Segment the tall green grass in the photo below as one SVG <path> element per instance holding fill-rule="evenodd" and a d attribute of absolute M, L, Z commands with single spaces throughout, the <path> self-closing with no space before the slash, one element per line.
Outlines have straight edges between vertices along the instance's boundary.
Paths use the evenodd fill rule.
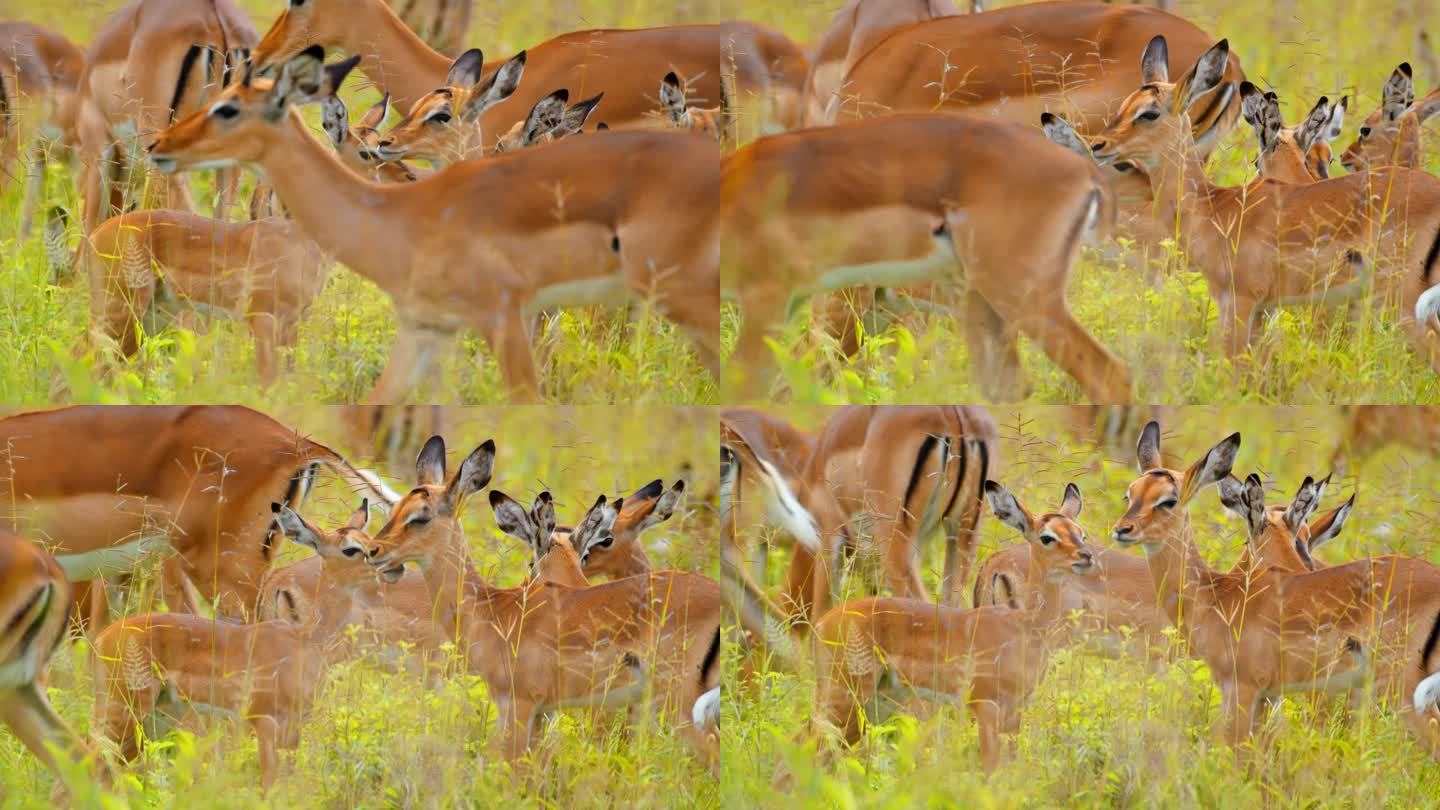
<path fill-rule="evenodd" d="M 1179 650 L 1157 650 L 1150 661 L 1102 658 L 1071 648 L 1056 655 L 1024 716 L 1015 756 L 987 780 L 980 767 L 975 728 L 967 712 L 952 706 L 912 703 L 870 726 L 855 749 L 838 748 L 834 768 L 816 767 L 818 741 L 808 733 L 815 692 L 813 664 L 797 672 L 773 671 L 762 661 L 741 662 L 742 650 L 727 647 L 727 673 L 732 678 L 723 719 L 725 805 L 845 808 L 934 807 L 1023 808 L 1212 807 L 1216 808 L 1429 807 L 1440 789 L 1440 766 L 1413 740 L 1405 723 L 1371 699 L 1349 714 L 1338 710 L 1341 700 L 1321 701 L 1316 710 L 1304 696 L 1287 699 L 1260 732 L 1273 743 L 1244 749 L 1239 757 L 1210 735 L 1220 700 L 1207 669 L 1197 661 L 1159 662 Z M 1121 448 L 1099 448 L 1079 417 L 1060 406 L 994 410 L 1001 436 L 993 478 L 1010 487 L 1031 510 L 1053 510 L 1067 481 L 1080 485 L 1086 502 L 1080 520 L 1092 544 L 1109 545 L 1110 526 L 1125 512 L 1124 489 L 1136 477 L 1132 435 L 1121 436 Z M 1268 503 L 1288 501 L 1305 475 L 1325 476 L 1341 427 L 1334 411 L 1275 407 L 1173 408 L 1164 418 L 1166 464 L 1183 469 L 1232 430 L 1244 433 L 1235 473 L 1258 472 L 1267 483 Z M 1341 536 L 1317 555 L 1330 564 L 1389 551 L 1437 559 L 1433 528 L 1440 482 L 1440 460 L 1409 450 L 1390 447 L 1330 486 L 1321 509 L 1330 509 L 1358 491 L 1356 507 Z M 1241 520 L 1223 513 L 1213 489 L 1196 498 L 1190 510 L 1203 554 L 1222 571 L 1235 561 L 1246 537 Z M 985 510 L 978 559 L 1021 540 Z M 780 591 L 789 546 L 777 540 L 767 555 L 767 591 Z M 938 538 L 931 538 L 922 565 L 928 588 L 935 594 L 943 561 Z M 845 583 L 851 597 L 872 593 L 874 576 L 863 567 Z M 818 428 L 826 411 L 811 407 L 790 411 L 801 428 Z M 758 516 L 744 515 L 741 528 L 763 539 Z M 775 787 L 781 768 L 790 775 L 789 786 Z"/>

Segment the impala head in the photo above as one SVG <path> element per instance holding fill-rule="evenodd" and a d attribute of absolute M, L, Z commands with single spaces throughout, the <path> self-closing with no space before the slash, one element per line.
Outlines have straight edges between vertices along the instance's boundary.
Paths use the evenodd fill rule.
<path fill-rule="evenodd" d="M 1246 522 L 1248 534 L 1247 544 L 1259 564 L 1274 566 L 1283 570 L 1314 570 L 1316 566 L 1312 552 L 1317 547 L 1339 535 L 1353 508 L 1354 495 L 1344 504 L 1317 517 L 1313 517 L 1331 477 L 1316 481 L 1307 475 L 1290 504 L 1265 505 L 1263 485 L 1258 475 L 1252 473 L 1243 483 L 1231 475 L 1220 483 L 1221 500 L 1226 509 L 1242 517 Z"/>
<path fill-rule="evenodd" d="M 1254 130 L 1260 145 L 1257 167 L 1263 176 L 1291 183 L 1307 183 L 1328 178 L 1332 156 L 1331 143 L 1341 134 L 1348 96 L 1333 105 L 1323 95 L 1300 125 L 1293 127 L 1285 126 L 1280 112 L 1278 98 L 1274 92 L 1263 92 L 1248 81 L 1241 84 L 1242 115 Z"/>
<path fill-rule="evenodd" d="M 344 585 L 357 585 L 374 579 L 374 570 L 363 564 L 371 549 L 371 539 L 365 531 L 370 512 L 368 499 L 363 499 L 360 506 L 343 525 L 331 532 L 320 529 L 289 507 L 278 503 L 272 503 L 276 525 L 294 542 L 310 549 L 328 563 L 335 562 L 353 563 L 349 565 L 332 565 L 327 568 L 327 576 Z"/>
<path fill-rule="evenodd" d="M 568 106 L 569 91 L 562 88 L 539 100 L 532 108 L 525 121 L 517 122 L 495 143 L 494 152 L 500 153 L 518 150 L 542 143 L 547 143 L 579 133 L 588 118 L 603 97 L 603 92 L 591 98 Z"/>
<path fill-rule="evenodd" d="M 488 440 L 475 449 L 462 463 L 454 475 L 447 479 L 444 440 L 438 436 L 431 436 L 417 456 L 417 486 L 393 505 L 387 523 L 374 535 L 368 563 L 379 569 L 382 579 L 392 583 L 400 579 L 406 562 L 415 562 L 423 569 L 439 557 L 458 547 L 463 549 L 465 540 L 458 515 L 468 496 L 488 485 L 492 475 L 496 448 L 494 440 Z"/>
<path fill-rule="evenodd" d="M 985 496 L 998 520 L 1018 532 L 1031 544 L 1032 558 L 1052 579 L 1070 573 L 1084 574 L 1091 571 L 1094 566 L 1093 553 L 1087 544 L 1085 531 L 1077 522 L 1083 505 L 1080 490 L 1072 482 L 1065 487 L 1061 505 L 1057 511 L 1034 516 L 1021 505 L 1017 498 L 1003 486 L 993 481 L 985 481 Z"/>
<path fill-rule="evenodd" d="M 562 579 L 553 570 L 579 571 L 581 566 L 579 555 L 571 544 L 569 533 L 557 534 L 555 509 L 552 497 L 548 491 L 539 494 L 529 509 L 499 490 L 491 490 L 489 500 L 498 527 L 504 533 L 525 543 L 532 551 L 530 570 L 532 579 L 554 581 Z"/>
<path fill-rule="evenodd" d="M 1118 161 L 1101 167 L 1101 171 L 1110 181 L 1120 202 L 1150 202 L 1153 198 L 1149 177 L 1136 164 L 1126 161 Z M 1066 119 L 1046 111 L 1041 117 L 1041 127 L 1048 139 L 1057 144 L 1093 160 L 1094 156 L 1090 144 L 1073 127 Z"/>
<path fill-rule="evenodd" d="M 1148 45 L 1141 59 L 1143 84 L 1121 103 L 1119 111 L 1091 143 L 1095 158 L 1102 164 L 1125 162 L 1136 163 L 1152 177 L 1169 157 L 1191 146 L 1204 150 L 1227 129 L 1236 86 L 1225 79 L 1230 57 L 1227 40 L 1222 40 L 1199 57 L 1195 65 L 1177 81 L 1171 83 L 1168 72 L 1168 50 L 1163 36 L 1156 36 Z"/>
<path fill-rule="evenodd" d="M 463 158 L 471 145 L 481 138 L 479 119 L 483 112 L 510 97 L 519 86 L 526 64 L 526 52 L 522 51 L 487 76 L 484 72 L 484 55 L 479 49 L 470 49 L 453 62 L 446 85 L 417 100 L 405 118 L 391 129 L 379 143 L 377 152 L 387 160 L 398 160 L 406 157 L 441 160 Z"/>
<path fill-rule="evenodd" d="M 388 162 L 381 160 L 375 152 L 381 137 L 379 129 L 390 113 L 390 97 L 388 93 L 382 100 L 370 108 L 353 126 L 350 122 L 348 108 L 338 96 L 330 95 L 321 101 L 322 127 L 332 145 L 345 163 L 355 172 L 364 176 L 373 176 L 382 181 L 395 182 L 412 181 L 416 179 L 414 172 L 402 162 Z"/>
<path fill-rule="evenodd" d="M 1126 488 L 1127 510 L 1114 526 L 1113 535 L 1115 541 L 1122 545 L 1142 544 L 1149 548 L 1161 546 L 1174 539 L 1184 536 L 1188 529 L 1187 507 L 1192 498 L 1206 487 L 1218 483 L 1229 475 L 1241 443 L 1239 432 L 1230 435 L 1209 450 L 1184 472 L 1167 468 L 1162 463 L 1160 448 L 1161 435 L 1158 422 L 1150 421 L 1142 431 L 1137 447 L 1137 461 L 1141 475 Z"/>
<path fill-rule="evenodd" d="M 151 161 L 164 173 L 259 162 L 267 149 L 282 137 L 281 128 L 294 126 L 292 107 L 333 96 L 358 61 L 356 57 L 331 66 L 324 65 L 324 50 L 317 47 L 303 53 L 286 63 L 275 80 L 258 78 L 248 73 L 237 83 L 223 90 L 207 108 L 199 111 L 163 130 L 149 148 Z"/>
<path fill-rule="evenodd" d="M 659 97 L 663 115 L 675 127 L 693 130 L 714 138 L 719 139 L 721 134 L 719 126 L 721 106 L 705 109 L 689 106 L 685 86 L 687 81 L 672 70 L 663 78 L 660 86 Z"/>
<path fill-rule="evenodd" d="M 624 504 L 614 524 L 612 532 L 585 547 L 583 562 L 587 576 L 606 576 L 615 579 L 644 573 L 649 570 L 649 561 L 640 537 L 647 531 L 671 518 L 684 494 L 686 486 L 683 480 L 676 481 L 670 489 L 664 489 L 663 481 L 656 479 L 624 499 Z"/>
<path fill-rule="evenodd" d="M 356 0 L 289 0 L 286 8 L 275 21 L 252 52 L 252 61 L 259 75 L 272 75 L 283 64 L 309 48 L 317 47 L 339 47 L 349 40 L 350 26 L 364 23 L 355 13 Z M 375 5 L 388 10 L 385 4 L 371 0 L 362 0 L 368 5 Z M 397 16 L 395 23 L 402 25 Z"/>
<path fill-rule="evenodd" d="M 1354 141 L 1346 148 L 1341 158 L 1342 165 L 1351 171 L 1394 166 L 1418 168 L 1421 156 L 1421 126 L 1440 110 L 1440 89 L 1433 90 L 1416 103 L 1412 66 L 1407 62 L 1399 65 L 1383 85 L 1380 106 L 1363 120 Z"/>

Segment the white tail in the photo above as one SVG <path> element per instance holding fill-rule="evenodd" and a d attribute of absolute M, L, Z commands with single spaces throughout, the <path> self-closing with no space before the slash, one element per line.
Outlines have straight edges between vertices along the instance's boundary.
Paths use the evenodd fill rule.
<path fill-rule="evenodd" d="M 1414 711 L 1418 714 L 1422 714 L 1440 703 L 1440 671 L 1424 679 L 1417 685 L 1413 697 L 1413 703 Z"/>

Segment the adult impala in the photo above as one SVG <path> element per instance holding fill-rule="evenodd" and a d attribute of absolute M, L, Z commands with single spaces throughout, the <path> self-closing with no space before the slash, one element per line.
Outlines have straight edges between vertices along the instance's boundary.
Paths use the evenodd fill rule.
<path fill-rule="evenodd" d="M 211 92 L 229 82 L 227 77 L 259 39 L 248 17 L 233 0 L 198 3 L 187 0 L 132 0 L 112 15 L 90 44 L 79 88 L 78 128 L 84 167 L 81 222 L 87 234 L 104 219 L 119 212 L 117 180 L 136 150 L 169 122 L 198 108 Z M 190 208 L 188 190 L 176 179 L 167 180 L 171 207 Z M 129 167 L 131 172 L 143 170 L 143 164 Z"/>
<path fill-rule="evenodd" d="M 240 619 L 254 611 L 260 583 L 282 539 L 267 505 L 277 499 L 293 507 L 302 503 L 322 465 L 352 489 L 382 500 L 386 489 L 372 474 L 355 468 L 336 452 L 255 411 L 244 407 L 199 406 L 80 407 L 0 418 L 0 458 L 12 497 L 2 509 L 32 513 L 36 531 L 62 553 L 87 552 L 148 537 L 165 537 L 179 554 L 168 562 L 161 589 L 170 608 L 196 610 L 186 594 L 185 579 L 214 604 L 217 615 Z"/>
<path fill-rule="evenodd" d="M 1001 736 L 1018 732 L 1025 704 L 1043 678 L 1051 652 L 1069 639 L 1060 584 L 1071 576 L 1088 574 L 1095 566 L 1084 529 L 1077 523 L 1082 504 L 1079 488 L 1068 484 L 1058 510 L 1033 515 L 1003 486 L 987 480 L 984 493 L 997 519 L 1020 533 L 1032 547 L 1028 592 L 1005 589 L 1020 598 L 1006 598 L 1006 605 L 961 609 L 898 598 L 875 598 L 852 601 L 835 607 L 816 624 L 817 645 L 816 726 L 837 726 L 847 744 L 859 741 L 863 712 L 873 722 L 885 712 L 880 701 L 902 699 L 911 694 L 965 706 L 975 718 L 979 731 L 979 754 L 987 773 L 997 768 L 1003 753 Z"/>
<path fill-rule="evenodd" d="M 418 484 L 396 504 L 386 525 L 374 536 L 370 562 L 388 582 L 403 576 L 406 562 L 418 563 L 437 606 L 436 627 L 452 635 L 468 670 L 483 677 L 500 714 L 494 749 L 512 761 L 528 751 L 536 717 L 565 706 L 637 703 L 648 690 L 656 708 L 671 717 L 679 717 L 678 730 L 714 770 L 719 764 L 715 742 L 690 723 L 687 714 L 702 696 L 719 686 L 720 596 L 714 581 L 691 573 L 658 572 L 579 589 L 538 582 L 507 590 L 485 584 L 473 567 L 458 514 L 468 496 L 488 485 L 494 465 L 495 442 L 482 443 L 447 479 L 444 441 L 437 436 L 428 441 L 417 459 Z"/>
<path fill-rule="evenodd" d="M 77 121 L 79 81 L 85 65 L 85 53 L 81 48 L 59 33 L 32 23 L 16 21 L 0 22 L 0 193 L 18 176 L 14 163 L 21 155 L 23 134 L 28 128 L 31 144 L 24 152 L 25 191 L 21 209 L 21 237 L 28 236 L 43 187 L 45 166 L 52 153 L 63 147 L 78 147 Z"/>
<path fill-rule="evenodd" d="M 537 399 L 539 387 L 528 331 L 529 315 L 549 308 L 649 300 L 695 339 L 703 364 L 719 378 L 718 231 L 705 201 L 717 195 L 716 143 L 700 136 L 673 132 L 610 132 L 456 165 L 413 184 L 377 185 L 354 176 L 310 134 L 291 106 L 338 82 L 323 66 L 323 50 L 316 47 L 287 62 L 276 81 L 247 77 L 224 91 L 210 107 L 166 129 L 151 147 L 151 159 L 169 173 L 194 166 L 245 162 L 263 169 L 291 216 L 319 246 L 387 292 L 396 304 L 398 333 L 385 370 L 366 402 L 398 405 L 462 328 L 482 334 L 499 360 L 505 381 L 516 400 Z M 686 183 L 669 182 L 677 172 L 686 175 Z"/>
<path fill-rule="evenodd" d="M 942 17 L 910 25 L 887 36 L 852 64 L 831 104 L 831 120 L 895 111 L 962 110 L 1031 126 L 1045 110 L 1065 114 L 1082 133 L 1094 134 L 1142 79 L 1132 60 L 1155 35 L 1165 36 L 1179 64 L 1190 64 L 1215 40 L 1192 23 L 1165 12 L 1141 6 L 1090 2 L 1044 2 L 1012 6 L 972 15 Z M 1217 121 L 1198 142 L 1206 155 L 1239 119 L 1238 99 L 1215 96 L 1203 115 L 1193 116 L 1197 124 L 1212 117 Z M 1245 78 L 1237 58 L 1228 57 L 1225 79 L 1236 82 Z"/>
<path fill-rule="evenodd" d="M 1132 393 L 1129 371 L 1076 320 L 1066 301 L 1067 282 L 1081 245 L 1109 232 L 1116 205 L 1109 179 L 1088 159 L 1051 143 L 1037 128 L 948 114 L 905 114 L 761 138 L 721 158 L 720 221 L 725 237 L 723 289 L 739 301 L 743 322 L 731 366 L 741 376 L 740 398 L 761 396 L 771 386 L 769 339 L 786 318 L 791 304 L 820 293 L 855 287 L 891 287 L 943 280 L 949 286 L 962 270 L 967 283 L 962 318 L 976 376 L 991 397 L 1015 397 L 1023 388 L 1016 333 L 1024 333 L 1077 382 L 1089 400 L 1104 403 L 1128 403 Z"/>
<path fill-rule="evenodd" d="M 719 100 L 722 54 L 733 48 L 735 78 L 740 91 L 766 97 L 792 83 L 797 90 L 804 77 L 804 58 L 789 40 L 767 28 L 746 21 L 714 25 L 690 25 L 631 30 L 601 29 L 570 32 L 528 48 L 527 80 L 510 99 L 488 111 L 480 120 L 481 129 L 492 139 L 510 129 L 545 95 L 563 86 L 581 98 L 604 92 L 603 119 L 613 128 L 656 127 L 654 81 L 671 69 L 700 79 L 694 94 L 705 102 Z M 257 67 L 273 70 L 314 44 L 362 55 L 361 70 L 403 109 L 408 109 L 422 97 L 445 84 L 454 57 L 433 50 L 405 26 L 383 0 L 292 0 L 254 51 Z M 772 72 L 771 64 L 790 65 L 798 55 L 800 67 Z M 505 59 L 484 65 L 486 75 L 495 71 Z"/>
<path fill-rule="evenodd" d="M 1436 284 L 1435 269 L 1440 243 L 1440 179 L 1409 169 L 1377 170 L 1301 185 L 1264 179 L 1243 187 L 1218 188 L 1206 178 L 1198 151 L 1193 116 L 1207 116 L 1215 93 L 1240 95 L 1228 78 L 1228 41 L 1222 40 L 1205 53 L 1183 77 L 1171 83 L 1165 63 L 1166 42 L 1157 36 L 1140 58 L 1144 83 L 1125 100 L 1111 122 L 1091 143 L 1096 159 L 1107 165 L 1138 164 L 1151 181 L 1159 219 L 1179 222 L 1183 244 L 1194 266 L 1203 274 L 1219 308 L 1219 342 L 1230 355 L 1239 355 L 1250 342 L 1253 325 L 1266 309 L 1293 301 L 1332 300 L 1361 293 L 1366 262 L 1380 267 L 1379 288 L 1400 301 L 1403 325 L 1414 348 L 1431 366 L 1440 371 L 1440 354 L 1425 335 L 1424 318 L 1414 315 L 1424 302 L 1420 296 Z"/>

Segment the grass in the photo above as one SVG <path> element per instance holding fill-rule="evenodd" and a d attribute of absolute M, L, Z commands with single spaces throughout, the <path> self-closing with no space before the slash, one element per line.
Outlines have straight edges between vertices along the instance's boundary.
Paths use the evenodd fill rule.
<path fill-rule="evenodd" d="M 1217 313 L 1202 278 L 1173 244 L 1145 257 L 1136 249 L 1086 251 L 1072 276 L 1067 297 L 1079 321 L 1132 370 L 1136 402 L 1189 403 L 1255 402 L 1295 404 L 1440 402 L 1440 379 L 1412 351 L 1391 310 L 1375 303 L 1361 305 L 1358 318 L 1312 306 L 1285 308 L 1241 358 L 1227 361 L 1214 341 Z M 1339 174 L 1338 152 L 1353 139 L 1362 119 L 1378 105 L 1381 85 L 1401 60 L 1416 64 L 1417 96 L 1440 82 L 1416 51 L 1417 25 L 1425 24 L 1424 3 L 1417 0 L 1363 0 L 1340 4 L 1307 0 L 1266 3 L 1214 3 L 1180 0 L 1177 11 L 1218 37 L 1228 37 L 1250 80 L 1279 92 L 1287 122 L 1298 123 L 1320 95 L 1350 95 L 1350 110 L 1332 171 Z M 912 314 L 876 329 L 857 357 L 846 359 L 832 340 L 811 330 L 803 307 L 772 344 L 779 377 L 771 392 L 779 398 L 810 403 L 980 401 L 984 398 L 964 341 L 963 324 L 948 316 Z M 741 2 L 738 14 L 764 20 L 802 42 L 815 40 L 828 23 L 835 3 Z M 1036 403 L 1080 402 L 1084 392 L 1029 341 L 1022 338 L 1022 357 Z M 1243 120 L 1211 161 L 1210 176 L 1223 185 L 1247 183 L 1254 176 L 1255 137 Z M 1440 170 L 1433 125 L 1427 133 L 1427 169 Z M 740 316 L 730 307 L 724 324 L 732 341 Z M 1175 76 L 1189 66 L 1171 66 Z M 1004 0 L 986 6 L 1014 5 Z"/>
<path fill-rule="evenodd" d="M 539 735 L 526 778 L 518 779 L 488 751 L 494 709 L 478 676 L 452 676 L 435 692 L 405 673 L 388 671 L 371 656 L 332 669 L 303 732 L 303 743 L 268 796 L 261 795 L 253 736 L 222 721 L 203 723 L 154 740 L 138 765 L 129 770 L 118 796 L 77 796 L 77 807 L 427 807 L 454 806 L 605 807 L 622 792 L 642 807 L 715 807 L 719 786 L 661 720 L 626 730 L 622 713 L 566 711 Z M 451 409 L 446 416 L 452 466 L 484 439 L 494 437 L 499 447 L 494 486 L 526 501 L 546 487 L 555 494 L 560 521 L 575 521 L 600 493 L 626 494 L 661 476 L 668 485 L 685 470 L 691 492 L 673 518 L 645 537 L 656 568 L 709 571 L 716 547 L 700 540 L 714 532 L 714 506 L 703 493 L 714 491 L 715 422 L 711 409 L 632 407 Z M 498 533 L 483 493 L 470 500 L 464 513 L 471 550 L 483 578 L 500 586 L 518 585 L 527 577 L 529 552 L 521 543 Z M 11 734 L 0 731 L 0 808 L 43 808 L 53 779 Z M 82 733 L 89 727 L 92 686 L 87 643 L 65 646 L 54 659 L 48 692 L 66 719 Z M 355 508 L 356 500 L 334 481 L 324 481 L 303 509 L 320 526 L 335 527 Z M 337 441 L 334 409 L 313 405 L 280 410 L 274 415 L 322 440 Z M 376 467 L 402 492 L 414 483 L 414 468 L 409 463 Z M 287 543 L 280 565 L 310 553 Z M 142 612 L 136 588 L 125 613 Z"/>
<path fill-rule="evenodd" d="M 267 390 L 259 386 L 250 334 L 242 322 L 203 314 L 204 335 L 171 326 L 146 336 L 137 357 L 125 362 L 109 350 L 88 348 L 88 292 L 82 279 L 63 287 L 51 286 L 38 229 L 29 241 L 19 238 L 21 183 L 11 183 L 0 197 L 0 389 L 3 402 L 46 404 L 57 378 L 69 382 L 71 402 L 242 402 L 262 407 L 273 403 L 341 403 L 358 401 L 372 388 L 384 366 L 395 330 L 394 307 L 377 287 L 338 266 L 305 320 L 296 349 L 284 353 L 293 368 Z M 687 337 L 649 306 L 636 307 L 631 319 L 595 308 L 562 312 L 547 324 L 534 354 L 548 400 L 573 403 L 644 402 L 683 404 L 716 402 L 718 388 L 695 354 Z M 543 9 L 509 4 L 477 3 L 471 39 L 491 55 L 514 51 L 558 33 L 584 27 L 627 27 L 713 20 L 717 10 L 700 1 L 675 3 L 580 0 Z M 415 401 L 488 404 L 508 399 L 493 353 L 473 334 L 456 341 L 454 351 L 423 386 Z M 123 4 L 117 0 L 33 3 L 18 16 L 59 29 L 81 43 L 88 42 L 99 21 Z M 78 169 L 51 164 L 42 211 L 56 204 L 78 213 Z M 286 4 L 278 0 L 241 0 L 262 34 Z M 344 93 L 352 110 L 364 110 L 378 95 L 356 79 Z M 209 201 L 210 176 L 195 177 L 196 201 Z M 249 176 L 240 199 L 248 201 Z"/>
<path fill-rule="evenodd" d="M 728 806 L 834 807 L 1115 808 L 1130 807 L 1285 808 L 1433 806 L 1440 785 L 1440 767 L 1412 740 L 1408 727 L 1382 707 L 1369 702 L 1350 715 L 1291 698 L 1265 729 L 1274 744 L 1246 751 L 1243 762 L 1208 734 L 1219 710 L 1219 696 L 1204 665 L 1184 658 L 1169 666 L 1102 658 L 1071 649 L 1057 654 L 1024 716 L 1015 756 L 987 780 L 980 768 L 975 727 L 967 713 L 950 706 L 913 704 L 870 726 L 856 749 L 840 749 L 833 770 L 815 766 L 817 742 L 806 733 L 814 702 L 814 671 L 774 672 L 762 661 L 740 661 L 741 650 L 727 647 L 727 695 L 722 724 L 725 762 L 721 800 Z M 1086 498 L 1080 521 L 1094 544 L 1107 545 L 1110 526 L 1124 513 L 1123 489 L 1136 476 L 1132 435 L 1122 437 L 1124 449 L 1099 448 L 1062 406 L 994 410 L 1000 429 L 999 468 L 991 473 L 1034 511 L 1054 509 L 1066 482 L 1077 482 Z M 1332 410 L 1259 407 L 1177 408 L 1166 417 L 1166 464 L 1183 468 L 1230 431 L 1242 431 L 1244 439 L 1235 471 L 1261 473 L 1272 504 L 1291 497 L 1305 474 L 1324 475 L 1341 426 Z M 1342 535 L 1318 554 L 1330 564 L 1388 551 L 1440 559 L 1432 538 L 1440 460 L 1393 447 L 1379 453 L 1348 479 L 1332 483 L 1321 509 L 1333 508 L 1358 489 L 1356 508 Z M 1190 511 L 1203 552 L 1216 568 L 1229 568 L 1244 542 L 1243 523 L 1223 512 L 1213 491 L 1197 497 Z M 978 558 L 1021 540 L 986 512 Z M 768 591 L 779 593 L 789 545 L 775 543 L 767 553 Z M 825 408 L 787 410 L 799 427 L 816 429 L 824 420 Z M 927 586 L 935 593 L 943 557 L 936 539 L 925 567 Z M 849 596 L 866 595 L 872 586 L 866 571 L 846 581 Z M 772 783 L 782 764 L 794 781 L 778 794 Z M 750 515 L 740 526 L 763 537 Z"/>

